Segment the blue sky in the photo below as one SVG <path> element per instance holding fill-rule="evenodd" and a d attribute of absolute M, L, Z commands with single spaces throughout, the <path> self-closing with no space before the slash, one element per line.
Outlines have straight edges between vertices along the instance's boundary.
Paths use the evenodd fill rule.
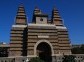
<path fill-rule="evenodd" d="M 54 6 L 55 7 L 59 10 L 60 14 L 60 15 L 64 21 L 65 26 L 68 28 L 69 33 L 69 37 L 72 44 L 83 44 L 84 42 L 84 0 L 0 0 L 0 42 L 2 41 L 8 43 L 10 42 L 10 31 L 11 27 L 14 23 L 14 20 L 16 15 L 17 9 L 20 3 L 23 3 L 25 7 L 26 12 L 28 20 L 28 22 L 31 22 L 32 18 L 32 14 L 34 9 L 36 6 L 40 9 L 43 11 L 41 12 L 48 14 L 50 17 L 51 13 L 52 10 Z"/>

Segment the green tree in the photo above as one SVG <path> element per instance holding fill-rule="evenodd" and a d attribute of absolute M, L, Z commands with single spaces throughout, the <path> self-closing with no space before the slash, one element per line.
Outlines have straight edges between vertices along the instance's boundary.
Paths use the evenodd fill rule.
<path fill-rule="evenodd" d="M 74 54 L 81 54 L 82 52 L 82 50 L 78 47 L 73 48 L 71 50 L 73 55 Z"/>
<path fill-rule="evenodd" d="M 36 58 L 32 58 L 28 61 L 31 62 L 45 62 L 38 57 L 34 57 Z"/>
<path fill-rule="evenodd" d="M 63 62 L 75 62 L 75 56 L 71 55 L 64 55 L 63 60 Z"/>
<path fill-rule="evenodd" d="M 81 49 L 81 54 L 84 54 L 84 43 L 82 46 L 81 44 L 80 51 Z"/>
<path fill-rule="evenodd" d="M 74 54 L 84 54 L 84 44 L 79 47 L 75 47 L 71 49 L 73 55 Z"/>

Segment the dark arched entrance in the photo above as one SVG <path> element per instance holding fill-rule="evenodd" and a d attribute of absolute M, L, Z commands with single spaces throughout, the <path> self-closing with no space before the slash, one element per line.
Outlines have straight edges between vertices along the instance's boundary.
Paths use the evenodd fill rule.
<path fill-rule="evenodd" d="M 51 53 L 51 49 L 50 45 L 49 45 L 45 42 L 41 42 L 43 43 L 38 44 L 37 49 L 37 54 L 40 58 L 41 59 L 45 61 L 46 62 L 51 62 L 52 60 Z"/>

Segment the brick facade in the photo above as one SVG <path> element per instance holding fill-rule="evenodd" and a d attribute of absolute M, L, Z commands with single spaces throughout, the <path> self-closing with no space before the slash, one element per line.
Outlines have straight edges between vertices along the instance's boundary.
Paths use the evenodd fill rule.
<path fill-rule="evenodd" d="M 57 9 L 54 8 L 52 11 L 52 15 L 51 20 L 48 19 L 48 15 L 47 14 L 43 14 L 40 9 L 36 8 L 35 9 L 33 15 L 32 23 L 28 23 L 27 25 L 27 21 L 25 11 L 23 6 L 21 6 L 23 5 L 19 6 L 18 11 L 16 17 L 15 23 L 16 24 L 12 25 L 11 31 L 10 35 L 11 33 L 10 42 L 10 49 L 9 56 L 26 56 L 30 57 L 31 56 L 33 57 L 38 56 L 38 51 L 37 49 L 38 45 L 42 43 L 42 42 L 48 44 L 50 46 L 51 52 L 51 56 L 55 56 L 61 54 L 71 54 L 71 49 L 70 42 L 68 34 L 68 30 L 67 29 L 64 25 Z"/>

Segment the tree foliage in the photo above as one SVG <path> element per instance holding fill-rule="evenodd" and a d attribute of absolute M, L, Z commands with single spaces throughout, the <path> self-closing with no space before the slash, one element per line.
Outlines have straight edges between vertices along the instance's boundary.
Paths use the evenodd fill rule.
<path fill-rule="evenodd" d="M 64 55 L 63 60 L 63 62 L 75 62 L 75 56 L 71 55 Z"/>
<path fill-rule="evenodd" d="M 31 62 L 45 62 L 38 57 L 34 57 L 36 58 L 32 58 L 28 61 Z"/>
<path fill-rule="evenodd" d="M 74 54 L 84 54 L 84 45 L 79 46 L 81 47 L 75 47 L 71 49 L 73 55 Z"/>

